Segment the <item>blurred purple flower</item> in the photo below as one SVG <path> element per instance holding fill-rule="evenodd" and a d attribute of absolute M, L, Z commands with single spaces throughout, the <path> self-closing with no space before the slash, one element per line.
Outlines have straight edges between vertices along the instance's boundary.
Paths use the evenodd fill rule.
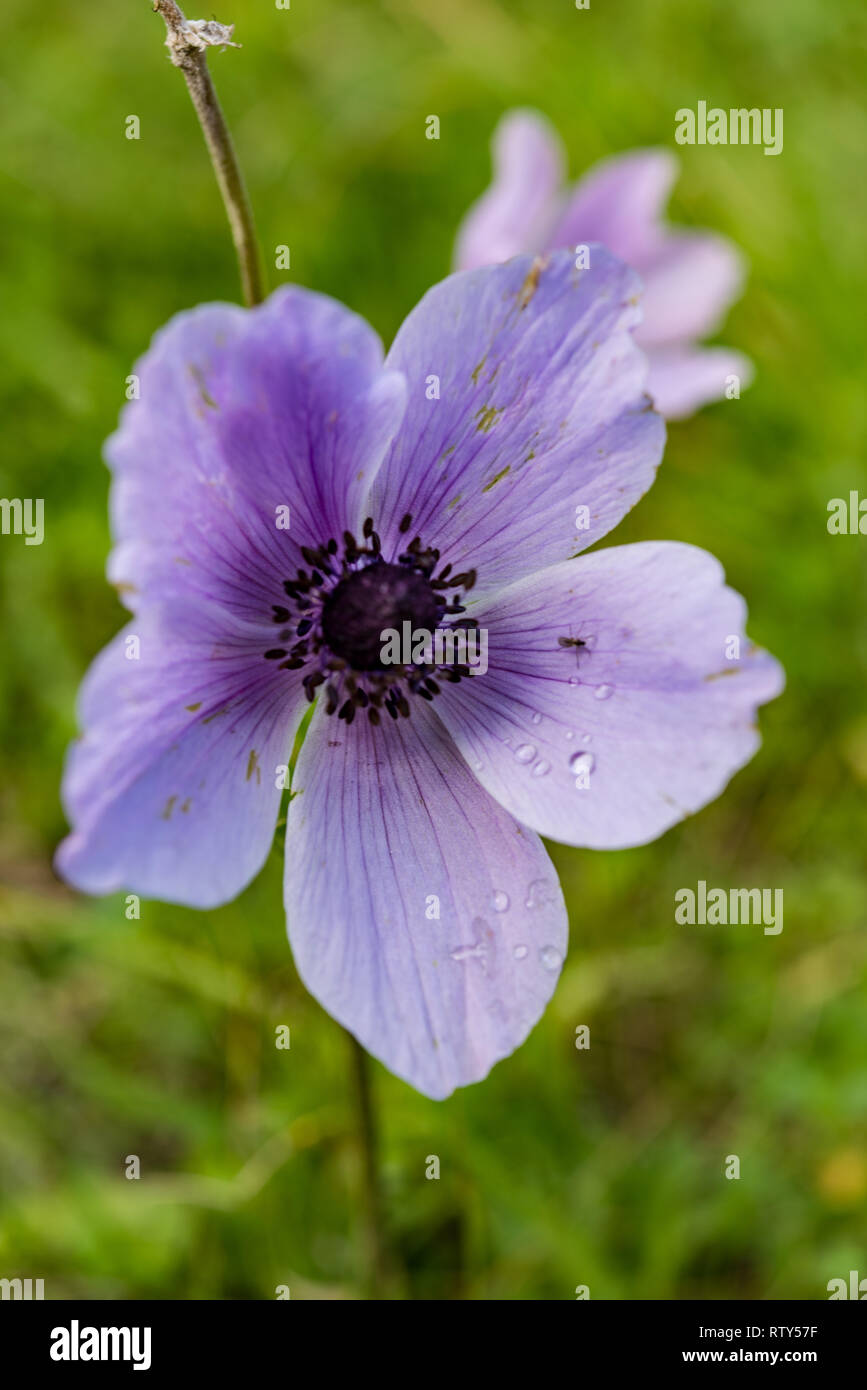
<path fill-rule="evenodd" d="M 749 360 L 727 347 L 698 347 L 699 340 L 714 333 L 741 290 L 744 276 L 742 258 L 730 241 L 709 231 L 673 230 L 660 217 L 677 173 L 677 160 L 664 149 L 639 150 L 599 162 L 571 189 L 565 188 L 565 158 L 557 134 L 544 117 L 533 111 L 516 109 L 502 118 L 493 138 L 494 182 L 468 213 L 457 235 L 455 269 L 469 269 L 504 261 L 517 254 L 599 242 L 640 273 L 643 284 L 642 319 L 634 335 L 650 359 L 648 389 L 658 410 L 668 418 L 681 418 L 724 395 L 728 375 L 737 375 L 741 389 L 749 385 L 753 374 Z"/>
<path fill-rule="evenodd" d="M 754 709 L 781 689 L 778 664 L 747 644 L 738 662 L 724 661 L 724 644 L 743 630 L 744 607 L 709 554 L 680 543 L 641 543 L 570 558 L 610 531 L 650 485 L 663 448 L 665 426 L 644 395 L 645 360 L 633 342 L 638 284 L 633 273 L 599 246 L 586 273 L 566 253 L 453 276 L 431 290 L 407 319 L 383 365 L 380 342 L 366 323 L 330 298 L 288 287 L 254 310 L 211 304 L 174 318 L 139 364 L 140 399 L 128 403 L 106 453 L 113 472 L 111 576 L 134 618 L 96 660 L 80 693 L 81 738 L 70 751 L 63 792 L 73 830 L 57 854 L 65 878 L 91 894 L 127 890 L 206 909 L 235 897 L 260 869 L 272 845 L 284 767 L 309 700 L 319 697 L 294 770 L 285 855 L 285 907 L 298 970 L 313 995 L 391 1069 L 434 1098 L 481 1078 L 528 1035 L 552 994 L 567 945 L 567 916 L 556 874 L 538 835 L 597 848 L 642 844 L 715 797 L 758 746 Z M 380 631 L 406 619 L 419 626 L 477 621 L 490 634 L 486 676 L 381 666 Z M 575 534 L 578 507 L 587 507 L 588 527 Z"/>

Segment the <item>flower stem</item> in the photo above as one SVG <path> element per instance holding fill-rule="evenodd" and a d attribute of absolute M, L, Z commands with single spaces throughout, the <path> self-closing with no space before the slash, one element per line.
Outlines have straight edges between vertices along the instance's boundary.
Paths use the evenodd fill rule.
<path fill-rule="evenodd" d="M 381 1189 L 379 1174 L 378 1139 L 371 1086 L 369 1057 L 354 1035 L 347 1034 L 352 1054 L 353 1073 L 364 1162 L 365 1239 L 367 1250 L 368 1278 L 368 1291 L 371 1298 L 380 1298 L 388 1273 Z"/>
<path fill-rule="evenodd" d="M 215 21 L 187 21 L 175 0 L 154 0 L 154 10 L 159 12 L 165 21 L 168 33 L 166 42 L 172 61 L 182 72 L 201 125 L 229 222 L 238 259 L 244 303 L 249 306 L 259 303 L 265 296 L 253 215 L 229 131 L 207 66 L 207 47 L 238 47 L 232 41 L 233 26 L 222 25 Z"/>

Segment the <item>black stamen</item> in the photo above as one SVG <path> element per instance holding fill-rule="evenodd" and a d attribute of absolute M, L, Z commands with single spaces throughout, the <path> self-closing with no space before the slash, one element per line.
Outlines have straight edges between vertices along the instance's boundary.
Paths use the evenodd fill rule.
<path fill-rule="evenodd" d="M 318 690 L 324 686 L 325 712 L 351 723 L 358 709 L 366 709 L 371 726 L 379 725 L 383 708 L 393 720 L 410 717 L 412 695 L 430 702 L 442 692 L 441 680 L 457 683 L 471 672 L 467 666 L 438 666 L 431 649 L 424 662 L 405 661 L 402 646 L 396 662 L 384 643 L 396 632 L 402 644 L 406 629 L 434 634 L 438 630 L 478 629 L 478 620 L 465 617 L 464 592 L 477 582 L 474 568 L 455 575 L 453 562 L 447 562 L 437 574 L 441 552 L 415 535 L 396 558 L 385 562 L 373 517 L 364 518 L 360 544 L 349 530 L 342 533 L 343 544 L 333 537 L 321 544 L 299 547 L 306 566 L 282 583 L 287 603 L 271 605 L 272 621 L 282 629 L 273 635 L 286 645 L 266 650 L 266 658 L 280 661 L 280 669 L 296 670 L 312 662 L 301 683 L 308 701 L 314 701 Z M 403 514 L 398 529 L 404 537 L 412 531 L 412 514 Z"/>

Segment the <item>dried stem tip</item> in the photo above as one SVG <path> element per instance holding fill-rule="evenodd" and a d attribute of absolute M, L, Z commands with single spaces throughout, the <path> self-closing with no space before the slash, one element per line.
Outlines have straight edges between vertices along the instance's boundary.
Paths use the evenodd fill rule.
<path fill-rule="evenodd" d="M 227 47 L 240 48 L 239 44 L 233 42 L 234 25 L 225 25 L 215 20 L 187 20 L 174 0 L 155 0 L 154 8 L 162 14 L 168 29 L 166 43 L 174 66 L 183 67 L 195 55 L 213 46 L 223 49 Z"/>
<path fill-rule="evenodd" d="M 212 47 L 241 47 L 232 41 L 234 25 L 224 25 L 215 20 L 187 20 L 175 0 L 154 0 L 154 10 L 162 15 L 167 28 L 166 44 L 173 64 L 182 71 L 203 131 L 228 217 L 239 263 L 244 301 L 248 305 L 259 303 L 263 297 L 263 282 L 252 213 L 231 139 L 207 66 L 207 50 Z"/>

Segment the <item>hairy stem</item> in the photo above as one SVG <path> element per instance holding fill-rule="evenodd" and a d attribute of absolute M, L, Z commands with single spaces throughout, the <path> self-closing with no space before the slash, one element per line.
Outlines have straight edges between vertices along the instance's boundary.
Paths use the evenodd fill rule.
<path fill-rule="evenodd" d="M 372 1298 L 380 1297 L 387 1278 L 387 1250 L 384 1232 L 382 1199 L 379 1175 L 378 1140 L 371 1087 L 369 1059 L 363 1047 L 351 1034 L 347 1034 L 352 1054 L 353 1074 L 364 1162 L 365 1239 L 368 1257 L 368 1292 Z"/>
<path fill-rule="evenodd" d="M 207 48 L 212 47 L 238 47 L 232 42 L 233 26 L 226 26 L 214 21 L 187 21 L 175 0 L 154 0 L 154 9 L 162 15 L 168 31 L 166 43 L 173 64 L 182 71 L 196 112 L 201 125 L 229 222 L 238 259 L 244 303 L 249 307 L 260 302 L 264 296 L 262 273 L 253 216 L 233 145 L 207 65 Z"/>

